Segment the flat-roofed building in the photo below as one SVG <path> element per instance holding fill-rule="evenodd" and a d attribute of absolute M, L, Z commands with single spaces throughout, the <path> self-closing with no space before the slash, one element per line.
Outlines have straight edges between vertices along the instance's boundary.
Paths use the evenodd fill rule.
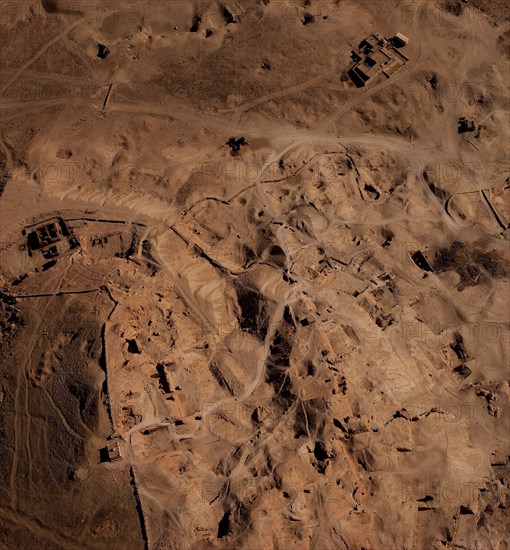
<path fill-rule="evenodd" d="M 393 43 L 380 35 L 376 33 L 363 40 L 357 49 L 352 52 L 352 58 L 356 64 L 348 71 L 351 78 L 358 87 L 364 87 L 370 80 L 375 80 L 377 76 L 381 74 L 388 78 L 408 61 L 407 57 L 399 51 Z M 407 37 L 402 35 L 403 38 L 408 41 Z"/>

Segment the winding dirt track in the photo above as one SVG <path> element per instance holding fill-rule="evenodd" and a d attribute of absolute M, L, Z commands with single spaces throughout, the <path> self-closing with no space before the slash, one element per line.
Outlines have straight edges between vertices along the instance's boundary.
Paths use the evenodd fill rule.
<path fill-rule="evenodd" d="M 419 25 L 425 24 L 424 9 L 428 0 L 423 0 L 414 15 L 413 32 L 417 38 L 410 63 L 393 77 L 362 92 L 353 91 L 355 97 L 343 104 L 331 119 L 320 121 L 312 130 L 261 130 L 243 119 L 243 115 L 265 103 L 304 91 L 334 75 L 330 72 L 316 76 L 302 83 L 288 87 L 275 94 L 268 94 L 249 100 L 233 109 L 216 114 L 206 114 L 173 105 L 144 102 L 138 104 L 109 100 L 108 110 L 131 115 L 159 115 L 228 135 L 234 134 L 267 140 L 273 151 L 260 168 L 257 179 L 228 197 L 210 196 L 200 198 L 180 211 L 173 205 L 166 210 L 154 196 L 133 193 L 129 198 L 107 191 L 85 195 L 72 188 L 54 196 L 56 208 L 59 201 L 78 196 L 81 202 L 103 212 L 114 206 L 125 214 L 125 223 L 132 223 L 136 219 L 147 221 L 134 256 L 139 259 L 142 252 L 142 242 L 149 238 L 155 241 L 155 260 L 149 260 L 162 270 L 197 320 L 205 326 L 214 326 L 214 318 L 205 312 L 196 296 L 189 290 L 181 266 L 175 265 L 172 241 L 176 234 L 174 224 L 185 220 L 196 206 L 207 201 L 215 201 L 235 208 L 234 200 L 253 189 L 262 194 L 275 182 L 267 177 L 268 169 L 291 152 L 307 145 L 333 147 L 336 154 L 347 154 L 351 146 L 396 152 L 408 163 L 407 182 L 418 183 L 435 211 L 429 216 L 416 217 L 410 200 L 398 213 L 373 219 L 337 218 L 338 225 L 376 227 L 395 222 L 442 222 L 455 233 L 461 230 L 470 237 L 482 237 L 500 248 L 509 248 L 500 238 L 476 227 L 462 227 L 448 214 L 448 207 L 431 190 L 424 177 L 424 165 L 462 157 L 461 146 L 443 145 L 453 141 L 435 137 L 410 143 L 406 138 L 335 131 L 339 121 L 374 95 L 395 84 L 405 81 L 422 69 L 426 60 L 418 31 Z M 63 548 L 75 548 L 75 542 L 47 528 L 37 520 L 17 512 L 16 484 L 21 450 L 25 450 L 31 465 L 30 423 L 36 421 L 30 417 L 27 369 L 42 326 L 42 320 L 54 297 L 81 292 L 94 292 L 102 288 L 61 290 L 73 265 L 72 257 L 54 291 L 38 295 L 50 298 L 41 312 L 37 312 L 37 322 L 26 345 L 25 362 L 21 364 L 16 376 L 14 433 L 14 456 L 10 479 L 11 509 L 0 508 L 0 516 Z M 265 377 L 270 347 L 276 332 L 276 323 L 272 323 L 262 347 L 263 351 L 252 380 L 240 395 L 220 399 L 204 414 L 204 418 L 220 409 L 249 401 Z M 79 19 L 46 44 L 28 61 L 14 73 L 0 89 L 0 95 L 7 91 L 46 51 L 84 22 Z M 314 288 L 298 275 L 294 274 L 297 280 L 293 296 L 284 298 L 277 303 L 272 321 L 281 319 L 285 307 L 298 301 L 301 291 L 325 301 L 319 289 Z M 21 110 L 28 112 L 64 104 L 66 100 L 51 99 L 22 102 L 8 101 L 0 103 L 0 111 Z M 284 414 L 289 418 L 300 406 L 303 410 L 309 445 L 313 442 L 303 399 L 304 391 L 319 378 L 315 375 L 295 387 L 299 398 Z M 122 436 L 131 445 L 132 435 L 154 425 L 170 426 L 168 419 L 158 414 L 154 405 L 154 412 Z M 49 393 L 48 404 L 57 414 L 65 430 L 78 439 L 84 439 L 69 424 Z M 470 51 L 464 52 L 459 70 L 467 69 L 471 57 L 475 55 L 478 44 L 473 41 Z M 493 186 L 473 184 L 473 189 L 452 194 L 448 200 L 460 195 L 483 192 Z M 194 431 L 179 434 L 179 439 L 199 439 L 203 434 L 200 424 Z M 245 457 L 234 474 L 239 476 L 253 464 L 255 457 Z M 311 548 L 321 549 L 321 525 L 310 525 L 318 528 L 312 538 Z M 454 121 L 461 113 L 450 107 L 444 111 L 442 120 Z M 232 438 L 230 443 L 242 446 L 250 441 L 252 434 Z M 133 466 L 141 465 L 130 447 L 124 460 Z M 80 99 L 76 106 L 86 106 L 99 112 L 102 108 L 94 102 Z M 316 153 L 304 163 L 304 167 L 310 168 L 321 156 L 332 153 Z M 321 502 L 322 530 L 329 520 L 327 507 Z M 275 434 L 265 434 L 258 443 L 262 446 L 275 438 Z M 222 269 L 233 277 L 249 272 L 251 266 L 242 272 L 230 272 L 218 262 Z M 469 180 L 469 167 L 466 163 L 462 169 L 462 176 Z M 393 349 L 396 359 L 404 365 L 405 357 Z M 282 222 L 269 205 L 268 210 L 275 221 Z M 474 33 L 481 30 L 479 19 L 475 17 Z M 496 113 L 508 113 L 508 110 L 493 110 L 484 121 Z M 189 239 L 185 244 L 190 253 L 195 243 Z M 455 126 L 450 126 L 448 138 L 456 132 Z M 200 158 L 200 152 L 183 160 Z M 340 323 L 345 319 L 337 312 L 336 319 Z M 18 295 L 19 299 L 37 297 L 28 295 Z M 103 13 L 103 20 L 114 11 Z M 406 352 L 410 355 L 414 352 L 409 346 Z M 141 201 L 145 201 L 146 208 L 140 208 Z M 112 324 L 118 320 L 108 318 Z M 143 493 L 141 499 L 150 497 Z M 28 483 L 32 480 L 29 470 Z M 448 453 L 448 441 L 444 452 Z"/>

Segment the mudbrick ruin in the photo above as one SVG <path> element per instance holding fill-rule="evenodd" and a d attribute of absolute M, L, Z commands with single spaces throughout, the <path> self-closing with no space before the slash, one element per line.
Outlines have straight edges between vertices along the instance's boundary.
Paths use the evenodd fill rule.
<path fill-rule="evenodd" d="M 0 0 L 0 547 L 8 549 L 229 550 L 509 550 L 510 513 L 510 355 L 510 186 L 508 169 L 510 32 L 507 6 L 503 0 L 124 0 Z"/>

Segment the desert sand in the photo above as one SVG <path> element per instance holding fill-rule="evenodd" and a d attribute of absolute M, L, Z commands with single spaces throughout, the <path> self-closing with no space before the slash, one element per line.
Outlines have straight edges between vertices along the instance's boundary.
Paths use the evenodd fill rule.
<path fill-rule="evenodd" d="M 509 549 L 510 465 L 510 347 L 509 34 L 508 6 L 500 0 L 95 0 L 0 0 L 0 298 L 0 547 L 8 549 L 145 549 L 348 550 Z M 394 47 L 406 60 L 389 76 L 379 73 L 362 85 L 352 80 L 353 50 L 374 34 L 389 39 L 401 32 L 409 41 Z"/>

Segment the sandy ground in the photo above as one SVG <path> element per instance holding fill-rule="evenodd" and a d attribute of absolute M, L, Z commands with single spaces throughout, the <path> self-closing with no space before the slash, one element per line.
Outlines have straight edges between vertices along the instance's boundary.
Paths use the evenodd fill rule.
<path fill-rule="evenodd" d="M 510 210 L 508 105 L 509 25 L 505 2 L 478 0 L 274 0 L 0 1 L 0 259 L 0 372 L 0 544 L 1 548 L 226 549 L 508 549 L 509 500 Z M 410 60 L 389 78 L 381 77 L 358 89 L 349 78 L 351 50 L 374 31 L 389 38 L 399 31 L 411 39 L 402 51 Z M 119 447 L 122 459 L 106 461 L 106 445 Z M 461 117 L 474 124 L 472 131 L 458 132 Z M 45 232 L 52 233 L 51 244 L 37 245 Z M 227 143 L 241 139 L 237 153 Z"/>

